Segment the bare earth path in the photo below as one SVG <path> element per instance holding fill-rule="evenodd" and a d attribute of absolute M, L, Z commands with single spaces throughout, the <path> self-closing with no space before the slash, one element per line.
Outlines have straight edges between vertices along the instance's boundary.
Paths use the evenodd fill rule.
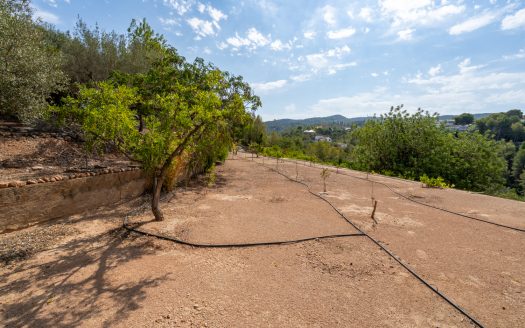
<path fill-rule="evenodd" d="M 122 217 L 138 203 L 133 202 L 110 209 L 101 209 L 57 222 L 80 231 L 28 259 L 0 266 L 0 324 L 9 327 L 275 327 L 473 327 L 467 319 L 423 285 L 370 241 L 361 236 L 305 242 L 299 244 L 248 248 L 200 249 L 127 233 L 121 227 Z M 525 319 L 524 234 L 454 217 L 401 200 L 384 188 L 374 188 L 374 197 L 379 200 L 377 217 L 379 224 L 372 228 L 370 186 L 368 182 L 332 174 L 328 181 L 328 192 L 325 196 L 360 226 L 394 252 L 488 327 L 520 327 Z M 195 185 L 177 192 L 174 198 L 161 204 L 167 218 L 163 223 L 149 222 L 153 217 L 148 213 L 132 217 L 130 221 L 143 223 L 141 228 L 159 232 L 195 242 L 232 243 L 287 240 L 327 234 L 352 233 L 356 231 L 324 202 L 309 194 L 304 187 L 250 161 L 232 160 L 218 168 L 218 181 L 216 187 L 206 188 Z M 436 202 L 454 192 L 457 208 L 477 208 L 477 214 L 510 218 L 525 211 L 524 203 L 493 200 L 500 210 L 491 212 L 461 201 L 461 191 L 440 191 Z M 313 190 L 321 191 L 319 169 L 301 167 L 298 176 L 312 185 Z M 295 177 L 295 165 L 280 163 L 280 170 Z M 399 184 L 398 190 L 409 193 L 422 192 L 413 185 L 406 187 Z M 16 232 L 0 238 L 16 238 Z M 478 194 L 471 196 L 480 203 Z"/>

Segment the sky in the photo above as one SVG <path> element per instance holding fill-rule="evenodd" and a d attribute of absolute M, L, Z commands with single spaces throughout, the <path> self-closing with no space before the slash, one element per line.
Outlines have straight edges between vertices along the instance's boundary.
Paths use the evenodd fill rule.
<path fill-rule="evenodd" d="M 198 56 L 236 75 L 242 75 L 261 98 L 263 105 L 257 112 L 265 120 L 325 116 L 339 114 L 349 117 L 370 116 L 387 112 L 390 107 L 402 104 L 411 112 L 418 108 L 443 114 L 498 112 L 516 108 L 525 110 L 525 0 L 372 0 L 368 1 L 310 0 L 226 0 L 222 1 L 188 0 L 33 0 L 34 15 L 62 30 L 73 31 L 78 16 L 91 26 L 97 25 L 104 30 L 125 33 L 131 19 L 146 19 L 153 28 L 164 36 L 189 62 Z"/>

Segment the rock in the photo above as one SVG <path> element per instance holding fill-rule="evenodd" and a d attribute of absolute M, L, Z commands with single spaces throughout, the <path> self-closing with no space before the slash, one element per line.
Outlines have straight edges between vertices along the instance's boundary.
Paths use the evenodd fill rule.
<path fill-rule="evenodd" d="M 34 165 L 36 166 L 32 166 L 31 169 L 34 170 L 42 170 L 45 168 L 41 165 Z"/>
<path fill-rule="evenodd" d="M 36 180 L 28 180 L 27 183 L 29 185 L 36 184 L 39 182 Z"/>
<path fill-rule="evenodd" d="M 42 183 L 47 182 L 43 179 L 41 178 L 37 180 L 38 183 Z"/>
<path fill-rule="evenodd" d="M 20 187 L 25 185 L 26 183 L 23 181 L 18 180 L 16 181 L 12 181 L 8 183 L 8 187 Z"/>
<path fill-rule="evenodd" d="M 9 187 L 8 186 L 8 182 L 0 182 L 0 189 L 5 188 Z"/>

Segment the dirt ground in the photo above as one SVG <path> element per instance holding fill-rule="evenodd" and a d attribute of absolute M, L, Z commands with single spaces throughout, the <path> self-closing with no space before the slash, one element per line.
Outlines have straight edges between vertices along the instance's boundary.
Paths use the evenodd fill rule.
<path fill-rule="evenodd" d="M 471 327 L 469 320 L 425 286 L 364 236 L 309 241 L 304 243 L 246 248 L 194 248 L 126 232 L 121 226 L 123 217 L 145 200 L 140 199 L 113 208 L 101 209 L 52 223 L 0 236 L 0 244 L 32 230 L 60 225 L 73 231 L 29 258 L 0 265 L 0 323 L 7 327 L 325 327 Z M 332 174 L 327 181 L 327 193 L 323 195 L 362 229 L 378 240 L 422 276 L 487 327 L 521 327 L 525 319 L 525 237 L 522 233 L 459 217 L 407 201 L 381 186 L 341 175 Z M 305 187 L 293 182 L 258 164 L 262 159 L 251 161 L 238 158 L 218 167 L 217 185 L 209 188 L 198 182 L 178 191 L 161 204 L 167 219 L 163 223 L 151 222 L 153 216 L 147 212 L 130 217 L 131 223 L 141 223 L 141 229 L 159 232 L 197 243 L 234 243 L 288 240 L 330 234 L 357 232 L 322 200 L 308 193 Z M 422 189 L 418 184 L 375 176 L 370 179 L 382 179 L 397 190 L 424 201 L 503 223 L 521 227 L 525 225 L 525 204 L 452 190 Z M 299 166 L 292 163 L 278 163 L 281 172 L 309 183 L 314 191 L 322 191 L 320 168 Z M 372 195 L 378 202 L 375 225 L 370 217 Z M 275 166 L 275 161 L 264 163 Z"/>

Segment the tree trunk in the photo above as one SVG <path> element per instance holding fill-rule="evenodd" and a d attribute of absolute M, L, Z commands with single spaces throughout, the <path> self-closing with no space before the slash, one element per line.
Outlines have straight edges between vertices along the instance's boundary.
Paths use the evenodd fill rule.
<path fill-rule="evenodd" d="M 192 131 L 187 134 L 183 140 L 165 161 L 161 169 L 155 173 L 153 189 L 153 193 L 151 207 L 156 221 L 163 221 L 164 218 L 159 206 L 160 196 L 163 183 L 167 175 L 170 166 L 174 159 L 182 153 L 185 148 L 191 137 L 199 131 L 202 125 L 202 124 L 195 126 Z"/>
<path fill-rule="evenodd" d="M 162 174 L 159 176 L 155 176 L 154 178 L 153 191 L 151 207 L 156 221 L 163 221 L 164 219 L 163 213 L 160 209 L 159 204 L 161 192 L 162 187 L 164 179 L 164 177 Z"/>

